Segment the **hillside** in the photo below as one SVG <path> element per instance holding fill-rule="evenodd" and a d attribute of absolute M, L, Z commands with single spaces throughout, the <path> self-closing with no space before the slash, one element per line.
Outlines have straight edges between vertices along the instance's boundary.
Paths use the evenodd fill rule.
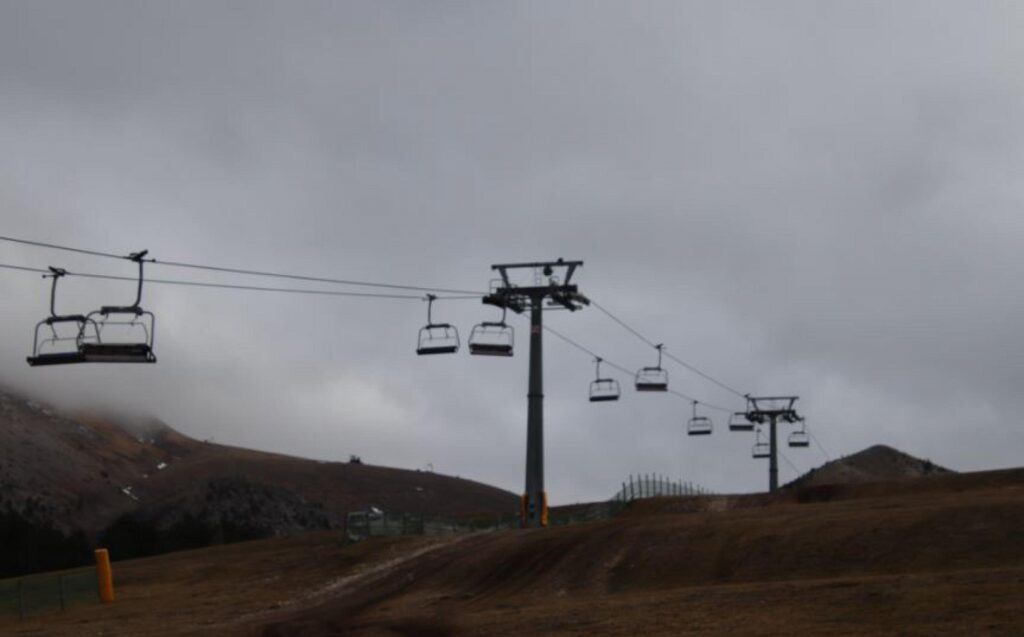
<path fill-rule="evenodd" d="M 80 532 L 88 542 L 101 537 L 118 553 L 136 555 L 215 542 L 271 536 L 305 530 L 335 528 L 341 525 L 346 512 L 373 507 L 442 516 L 509 514 L 517 510 L 518 498 L 511 493 L 473 481 L 431 473 L 360 464 L 322 462 L 198 441 L 184 436 L 159 420 L 104 416 L 93 413 L 70 416 L 9 391 L 0 391 L 0 444 L 5 451 L 0 467 L 0 510 L 14 517 L 17 537 L 27 542 L 39 530 L 52 530 L 65 534 Z M 188 536 L 182 544 L 179 533 Z"/>
<path fill-rule="evenodd" d="M 801 487 L 831 484 L 857 484 L 919 477 L 938 474 L 951 473 L 950 470 L 884 445 L 874 445 L 857 453 L 831 461 L 807 473 L 786 485 L 788 487 Z"/>
<path fill-rule="evenodd" d="M 698 514 L 676 502 L 720 497 L 663 498 L 640 502 L 616 519 L 551 529 L 519 530 L 456 537 L 381 539 L 346 546 L 332 533 L 236 544 L 115 564 L 120 601 L 108 607 L 87 606 L 21 623 L 0 620 L 4 634 L 80 635 L 85 634 L 175 635 L 212 634 L 242 637 L 354 635 L 759 635 L 964 634 L 1018 635 L 1024 631 L 1021 609 L 1024 571 L 1024 469 L 849 486 L 837 501 L 803 501 L 793 494 L 734 496 L 747 502 L 745 507 L 706 507 Z"/>

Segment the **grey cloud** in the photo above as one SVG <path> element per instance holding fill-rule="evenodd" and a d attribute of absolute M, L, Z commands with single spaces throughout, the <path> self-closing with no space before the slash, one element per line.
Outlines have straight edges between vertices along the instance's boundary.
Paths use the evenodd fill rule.
<path fill-rule="evenodd" d="M 0 4 L 0 196 L 4 233 L 125 252 L 144 247 L 163 258 L 475 289 L 486 287 L 491 263 L 560 256 L 585 259 L 581 289 L 687 359 L 743 390 L 800 392 L 816 436 L 835 454 L 883 441 L 962 470 L 1016 464 L 1023 441 L 1013 418 L 1021 409 L 1019 263 L 1022 138 L 1021 7 L 1012 3 L 688 3 L 69 3 Z M 436 468 L 520 490 L 525 434 L 525 346 L 512 361 L 418 360 L 411 351 L 425 308 L 417 302 L 294 297 L 149 287 L 146 301 L 158 315 L 158 365 L 152 369 L 29 370 L 23 362 L 31 326 L 45 312 L 46 286 L 30 275 L 5 273 L 0 372 L 5 381 L 69 403 L 109 402 L 154 412 L 193 435 L 328 459 L 360 452 L 370 462 Z M 709 440 L 685 439 L 687 402 L 632 394 L 603 410 L 583 400 L 592 369 L 587 357 L 549 337 L 547 367 L 549 491 L 555 502 L 604 497 L 630 472 L 663 472 L 725 491 L 763 487 L 765 467 L 749 459 L 750 439 L 721 431 Z M 569 316 L 550 315 L 551 325 L 630 368 L 650 363 L 652 352 L 593 309 Z M 120 264 L 3 245 L 0 261 L 125 274 Z M 130 285 L 68 280 L 64 303 L 78 309 L 130 294 Z M 735 398 L 679 368 L 671 368 L 673 386 L 710 402 L 738 406 Z M 472 300 L 437 307 L 463 330 L 495 313 Z M 786 454 L 801 471 L 824 460 L 815 449 Z M 152 268 L 167 277 L 228 278 Z"/>

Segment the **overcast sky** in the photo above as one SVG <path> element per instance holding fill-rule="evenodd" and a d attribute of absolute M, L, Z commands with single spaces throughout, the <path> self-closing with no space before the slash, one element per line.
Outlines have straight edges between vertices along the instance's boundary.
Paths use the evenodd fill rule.
<path fill-rule="evenodd" d="M 486 290 L 492 263 L 564 257 L 586 261 L 576 280 L 585 293 L 684 360 L 746 393 L 797 393 L 810 428 L 833 457 L 882 442 L 961 471 L 1020 465 L 1022 460 L 1024 281 L 1024 4 L 1016 2 L 303 2 L 0 2 L 0 234 L 123 253 L 146 248 L 155 258 L 418 285 Z M 422 301 L 336 298 L 149 286 L 143 304 L 157 314 L 157 364 L 28 368 L 31 328 L 47 311 L 48 287 L 36 274 L 0 271 L 0 382 L 73 406 L 99 403 L 148 411 L 197 438 L 323 459 L 359 454 L 368 462 L 461 475 L 521 492 L 525 451 L 527 328 L 515 317 L 519 347 L 513 359 L 415 356 L 415 336 L 427 313 Z M 767 462 L 750 458 L 751 434 L 729 433 L 717 411 L 713 437 L 687 438 L 688 402 L 670 395 L 636 395 L 625 376 L 621 402 L 591 405 L 585 397 L 594 369 L 589 357 L 550 337 L 545 342 L 547 490 L 554 504 L 608 497 L 630 473 L 657 472 L 727 492 L 765 489 Z M 654 362 L 654 352 L 599 311 L 547 314 L 551 326 L 631 370 Z M 132 276 L 131 263 L 1 244 L 0 263 Z M 65 312 L 131 302 L 132 284 L 67 278 L 59 304 Z M 670 363 L 672 388 L 738 410 L 742 400 Z M 434 318 L 456 323 L 463 333 L 499 312 L 472 300 L 437 303 Z M 152 266 L 152 276 L 261 285 L 299 285 Z M 826 460 L 814 446 L 784 451 L 783 481 Z"/>

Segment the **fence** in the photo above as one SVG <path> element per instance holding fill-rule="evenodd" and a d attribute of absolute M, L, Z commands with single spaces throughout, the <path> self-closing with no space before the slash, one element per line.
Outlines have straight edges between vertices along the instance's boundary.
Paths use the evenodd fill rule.
<path fill-rule="evenodd" d="M 346 534 L 350 540 L 357 541 L 371 537 L 414 535 L 448 535 L 520 528 L 519 516 L 514 514 L 501 516 L 476 518 L 428 517 L 418 514 L 373 509 L 366 511 L 351 512 L 346 517 Z M 619 514 L 631 500 L 661 496 L 709 495 L 713 492 L 691 482 L 673 481 L 656 474 L 644 474 L 630 477 L 610 501 L 554 507 L 549 510 L 549 526 L 555 527 L 612 518 Z"/>
<path fill-rule="evenodd" d="M 670 496 L 709 495 L 713 492 L 693 483 L 681 481 L 672 481 L 665 477 L 654 474 L 644 474 L 635 476 L 630 475 L 628 481 L 624 481 L 620 490 L 612 497 L 612 501 L 623 502 L 652 497 Z"/>
<path fill-rule="evenodd" d="M 346 535 L 352 542 L 372 537 L 411 535 L 448 535 L 496 531 L 521 528 L 520 519 L 516 513 L 499 516 L 484 516 L 475 518 L 429 517 L 418 514 L 376 510 L 353 512 L 346 517 Z M 609 501 L 549 508 L 549 526 L 555 527 L 612 518 L 625 507 L 625 501 Z"/>
<path fill-rule="evenodd" d="M 361 511 L 349 513 L 346 519 L 346 533 L 349 539 L 356 541 L 370 537 L 376 537 L 410 535 L 447 535 L 499 530 L 519 527 L 518 517 L 514 515 L 474 518 L 428 517 L 418 514 L 390 511 Z"/>
<path fill-rule="evenodd" d="M 98 603 L 97 579 L 95 567 L 90 566 L 67 571 L 44 573 L 8 579 L 0 580 L 0 616 L 16 616 L 24 618 L 30 615 L 65 608 L 90 602 Z"/>

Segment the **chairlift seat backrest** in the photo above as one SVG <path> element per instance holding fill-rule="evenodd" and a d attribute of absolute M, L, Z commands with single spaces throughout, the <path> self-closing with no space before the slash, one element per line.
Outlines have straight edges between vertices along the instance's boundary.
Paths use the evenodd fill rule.
<path fill-rule="evenodd" d="M 447 354 L 457 353 L 458 349 L 458 345 L 451 344 L 453 345 L 423 345 L 417 348 L 417 354 L 420 355 Z"/>
<path fill-rule="evenodd" d="M 146 312 L 140 307 L 136 305 L 137 306 L 104 306 L 97 312 L 101 315 L 106 316 L 110 314 L 130 314 L 140 316 Z"/>
<path fill-rule="evenodd" d="M 41 354 L 33 356 L 27 357 L 27 361 L 30 366 L 43 366 L 50 365 L 69 364 L 86 362 L 83 354 L 77 349 L 73 351 Z"/>
<path fill-rule="evenodd" d="M 156 363 L 156 358 L 150 346 L 146 343 L 82 343 L 79 348 L 85 362 L 110 363 Z"/>
<path fill-rule="evenodd" d="M 470 353 L 476 355 L 505 356 L 509 357 L 513 355 L 513 349 L 511 345 L 498 343 L 483 343 L 471 341 L 469 345 Z"/>
<path fill-rule="evenodd" d="M 52 316 L 43 320 L 43 324 L 51 325 L 56 323 L 73 322 L 84 324 L 88 319 L 83 315 L 65 315 L 63 316 Z"/>

